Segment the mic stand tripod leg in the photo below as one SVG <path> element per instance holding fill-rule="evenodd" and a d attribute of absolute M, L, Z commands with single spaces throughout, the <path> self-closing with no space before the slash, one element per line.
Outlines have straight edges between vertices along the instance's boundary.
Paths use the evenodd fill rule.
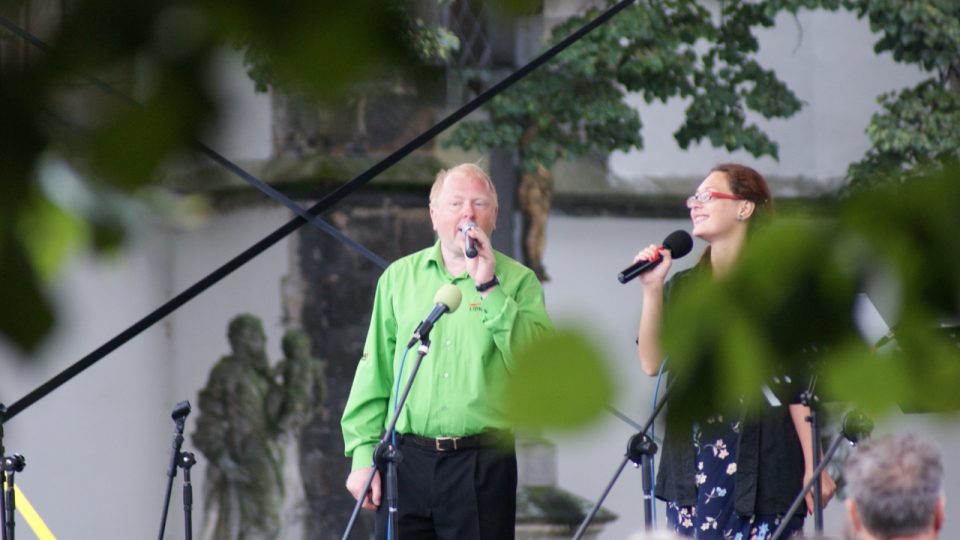
<path fill-rule="evenodd" d="M 838 434 L 832 442 L 825 455 L 823 460 L 816 466 L 813 472 L 813 476 L 804 486 L 799 494 L 794 500 L 791 506 L 783 516 L 779 525 L 772 536 L 770 540 L 778 540 L 792 518 L 796 513 L 799 508 L 805 501 L 806 493 L 814 486 L 840 444 L 844 439 L 843 434 Z"/>
<path fill-rule="evenodd" d="M 629 457 L 624 457 L 611 480 L 591 510 L 582 522 L 573 537 L 573 540 L 579 540 L 584 534 L 606 498 L 618 479 L 624 468 L 629 461 Z"/>
<path fill-rule="evenodd" d="M 639 464 L 643 467 L 644 483 L 644 497 L 645 523 L 648 530 L 652 527 L 653 507 L 653 501 L 652 492 L 647 489 L 652 486 L 649 470 L 653 455 L 657 452 L 657 446 L 647 434 L 653 422 L 665 406 L 673 387 L 672 380 L 665 390 L 663 396 L 640 431 L 629 439 L 626 454 L 611 480 L 591 510 L 581 523 L 574 535 L 572 540 L 579 540 L 584 534 L 628 462 L 632 460 L 635 464 Z"/>
<path fill-rule="evenodd" d="M 386 488 L 390 489 L 391 482 L 396 485 L 396 466 L 402 458 L 398 449 L 393 446 L 392 440 L 400 414 L 411 389 L 423 358 L 429 351 L 430 343 L 428 331 L 421 338 L 421 345 L 417 348 L 418 355 L 415 360 L 406 384 L 396 403 L 395 409 L 390 422 L 375 451 L 374 456 L 386 454 L 391 458 L 387 462 L 387 471 Z M 342 540 L 348 540 L 358 517 L 364 501 L 380 465 L 379 461 L 375 459 L 373 467 L 364 487 L 362 494 L 358 498 L 346 528 L 342 536 Z M 398 525 L 394 520 L 398 521 L 398 516 L 396 512 L 398 496 L 394 488 L 392 495 L 388 493 L 386 499 L 390 513 L 390 530 L 393 536 L 387 540 L 397 540 L 399 536 Z"/>
<path fill-rule="evenodd" d="M 779 525 L 769 540 L 779 540 L 788 524 L 799 508 L 804 502 L 806 494 L 817 482 L 822 472 L 826 467 L 839 447 L 840 443 L 845 439 L 854 444 L 869 434 L 873 428 L 872 421 L 859 411 L 854 411 L 845 415 L 840 432 L 831 443 L 822 460 L 817 465 L 813 472 L 813 476 L 805 485 L 782 518 Z"/>

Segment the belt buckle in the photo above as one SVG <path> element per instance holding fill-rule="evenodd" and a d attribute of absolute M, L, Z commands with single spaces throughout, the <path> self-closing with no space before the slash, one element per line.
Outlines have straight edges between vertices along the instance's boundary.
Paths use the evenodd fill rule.
<path fill-rule="evenodd" d="M 439 437 L 435 439 L 435 449 L 439 452 L 443 452 L 452 450 L 454 451 L 458 450 L 458 442 L 461 437 Z M 448 441 L 452 442 L 452 448 L 443 446 L 441 442 L 446 442 Z"/>

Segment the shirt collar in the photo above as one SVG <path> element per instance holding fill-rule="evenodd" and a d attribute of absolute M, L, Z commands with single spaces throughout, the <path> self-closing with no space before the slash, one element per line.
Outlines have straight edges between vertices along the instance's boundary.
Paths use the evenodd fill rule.
<path fill-rule="evenodd" d="M 442 271 L 446 270 L 444 263 L 439 239 L 437 239 L 433 247 L 428 251 L 428 256 L 424 258 L 423 263 L 424 268 L 429 268 L 432 266 Z"/>
<path fill-rule="evenodd" d="M 460 276 L 453 276 L 445 265 L 443 258 L 442 249 L 439 239 L 435 243 L 433 247 L 429 249 L 427 255 L 423 260 L 422 265 L 424 269 L 429 269 L 433 268 L 440 275 L 447 279 L 452 278 L 455 280 L 470 278 L 465 270 Z"/>

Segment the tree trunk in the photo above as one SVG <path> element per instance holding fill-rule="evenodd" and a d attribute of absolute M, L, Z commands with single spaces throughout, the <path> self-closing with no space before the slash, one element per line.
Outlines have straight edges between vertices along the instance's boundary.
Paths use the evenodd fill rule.
<path fill-rule="evenodd" d="M 542 261 L 546 239 L 546 226 L 551 203 L 553 180 L 551 171 L 537 163 L 536 173 L 524 172 L 521 176 L 521 180 L 518 189 L 518 196 L 523 218 L 522 242 L 524 261 L 536 274 L 541 281 L 549 281 Z"/>

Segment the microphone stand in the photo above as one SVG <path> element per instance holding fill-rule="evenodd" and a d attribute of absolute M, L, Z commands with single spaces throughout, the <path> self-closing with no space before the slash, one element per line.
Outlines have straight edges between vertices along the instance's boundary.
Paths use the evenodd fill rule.
<path fill-rule="evenodd" d="M 651 531 L 654 508 L 654 502 L 652 492 L 652 476 L 650 472 L 653 458 L 658 449 L 656 444 L 647 433 L 650 427 L 665 405 L 674 385 L 672 379 L 664 391 L 663 396 L 639 432 L 630 437 L 628 441 L 626 454 L 613 476 L 594 506 L 581 523 L 572 540 L 579 540 L 583 536 L 619 477 L 628 462 L 633 462 L 635 466 L 641 466 L 642 472 L 645 529 Z"/>
<path fill-rule="evenodd" d="M 0 520 L 2 520 L 2 524 L 0 524 L 0 539 L 7 540 L 6 507 L 5 496 L 0 492 Z M 0 403 L 0 458 L 4 455 L 5 451 L 3 443 L 4 427 L 6 416 L 6 406 Z M 0 489 L 6 486 L 6 473 L 4 468 L 0 467 Z"/>
<path fill-rule="evenodd" d="M 192 540 L 192 505 L 193 499 L 192 486 L 190 474 L 191 467 L 197 462 L 194 454 L 190 452 L 181 452 L 178 462 L 178 466 L 183 469 L 183 496 L 184 512 L 185 540 Z"/>
<path fill-rule="evenodd" d="M 171 415 L 175 423 L 175 434 L 172 444 L 169 466 L 167 470 L 167 480 L 158 537 L 158 540 L 163 540 L 164 536 L 173 482 L 178 466 L 184 467 L 184 500 L 187 522 L 187 540 L 191 538 L 190 516 L 188 511 L 192 504 L 192 490 L 190 486 L 189 469 L 195 462 L 194 454 L 181 452 L 181 447 L 184 440 L 183 433 L 186 419 L 191 410 L 190 402 L 182 401 L 177 403 Z M 185 454 L 190 457 L 185 460 Z"/>
<path fill-rule="evenodd" d="M 817 399 L 814 393 L 817 376 L 812 375 L 807 389 L 800 394 L 801 403 L 809 408 L 810 414 L 806 419 L 811 425 L 811 436 L 812 462 L 815 471 L 819 467 L 821 460 L 820 422 L 817 404 Z M 823 522 L 822 487 L 822 476 L 818 473 L 813 475 L 814 529 L 818 536 L 822 535 L 824 527 Z"/>
<path fill-rule="evenodd" d="M 374 465 L 366 481 L 362 495 L 358 498 L 347 526 L 341 540 L 348 540 L 363 504 L 380 464 L 385 463 L 387 470 L 386 477 L 385 496 L 388 512 L 388 526 L 393 540 L 399 539 L 397 475 L 397 466 L 402 460 L 401 451 L 392 443 L 393 436 L 400 413 L 409 393 L 424 356 L 430 351 L 429 328 L 420 338 L 421 343 L 417 350 L 418 354 L 415 360 L 408 380 L 397 402 L 395 410 L 387 429 L 381 438 L 374 452 Z"/>
<path fill-rule="evenodd" d="M 2 457 L 2 464 L 0 468 L 3 472 L 0 474 L 5 475 L 5 486 L 3 510 L 4 514 L 4 540 L 14 540 L 15 516 L 15 483 L 14 478 L 16 472 L 21 472 L 26 465 L 25 458 L 19 454 Z"/>
<path fill-rule="evenodd" d="M 15 524 L 15 473 L 20 472 L 25 468 L 26 462 L 25 458 L 19 454 L 13 454 L 9 456 L 4 456 L 5 451 L 3 443 L 4 430 L 3 426 L 6 418 L 6 407 L 0 403 L 0 488 L 4 488 L 0 496 L 0 518 L 3 522 L 0 528 L 0 539 L 5 540 L 14 540 Z"/>
<path fill-rule="evenodd" d="M 804 501 L 806 494 L 818 481 L 822 472 L 829 463 L 844 438 L 854 445 L 862 439 L 868 436 L 873 429 L 873 423 L 864 413 L 854 410 L 845 415 L 841 425 L 840 431 L 835 437 L 824 456 L 823 460 L 818 463 L 813 472 L 813 477 L 806 484 L 794 500 L 790 507 L 781 519 L 780 524 L 771 537 L 771 540 L 779 540 L 791 519 Z"/>

